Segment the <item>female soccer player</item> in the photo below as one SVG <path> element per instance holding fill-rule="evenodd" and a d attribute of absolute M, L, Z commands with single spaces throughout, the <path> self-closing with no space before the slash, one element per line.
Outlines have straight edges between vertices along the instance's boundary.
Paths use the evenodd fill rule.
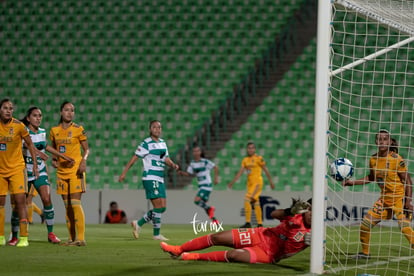
<path fill-rule="evenodd" d="M 52 165 L 57 169 L 57 193 L 61 195 L 66 208 L 66 216 L 67 226 L 69 233 L 69 240 L 62 245 L 73 246 L 86 246 L 85 235 L 85 217 L 81 203 L 81 195 L 85 192 L 86 180 L 86 162 L 89 155 L 89 148 L 87 140 L 87 136 L 83 126 L 74 123 L 73 121 L 75 114 L 75 108 L 72 103 L 65 101 L 60 108 L 60 112 L 61 116 L 59 125 L 52 128 L 50 132 L 50 138 L 53 148 L 60 153 L 72 158 L 74 160 L 74 164 L 57 155 L 53 157 Z"/>
<path fill-rule="evenodd" d="M 272 212 L 272 217 L 281 221 L 281 224 L 275 227 L 250 229 L 246 228 L 229 230 L 200 237 L 191 240 L 179 246 L 168 245 L 167 243 L 161 241 L 161 248 L 175 258 L 179 257 L 183 260 L 198 260 L 222 262 L 264 263 L 276 263 L 282 259 L 290 257 L 305 249 L 310 245 L 311 235 L 311 199 L 306 202 L 299 200 L 294 200 L 292 206 L 286 209 L 279 209 Z M 189 252 L 204 249 L 213 246 L 223 246 L 232 247 L 232 250 L 208 252 L 209 253 L 187 253 Z"/>
<path fill-rule="evenodd" d="M 48 241 L 52 243 L 60 243 L 60 239 L 53 233 L 54 219 L 54 210 L 50 193 L 50 184 L 48 180 L 48 175 L 45 161 L 49 158 L 45 153 L 45 150 L 69 162 L 69 166 L 74 164 L 74 160 L 58 152 L 54 148 L 47 144 L 45 129 L 39 127 L 42 120 L 42 111 L 37 107 L 30 107 L 25 116 L 21 121 L 25 124 L 29 132 L 32 141 L 35 147 L 37 155 L 37 161 L 39 172 L 39 177 L 35 179 L 33 172 L 33 159 L 25 143 L 23 143 L 23 155 L 26 165 L 30 195 L 29 193 L 28 198 L 37 191 L 40 195 L 44 208 L 43 213 L 45 220 L 48 233 Z M 19 228 L 13 227 L 16 220 L 17 212 L 12 212 L 12 239 L 7 243 L 10 245 L 16 245 L 17 241 L 17 235 L 16 230 Z M 28 203 L 28 208 L 30 207 Z"/>
<path fill-rule="evenodd" d="M 6 196 L 8 192 L 13 196 L 19 219 L 19 224 L 21 233 L 20 238 L 17 244 L 18 247 L 25 247 L 29 245 L 28 240 L 28 225 L 26 203 L 26 197 L 25 193 L 27 192 L 25 165 L 22 152 L 22 141 L 24 141 L 29 151 L 31 156 L 36 156 L 36 152 L 29 134 L 24 124 L 13 117 L 14 105 L 9 99 L 4 99 L 0 101 L 0 245 L 5 245 L 4 227 L 5 219 L 5 207 Z M 33 162 L 33 174 L 35 178 L 39 177 L 37 162 Z"/>
<path fill-rule="evenodd" d="M 410 226 L 410 222 L 404 213 L 404 209 L 412 213 L 413 208 L 412 203 L 412 183 L 404 160 L 395 150 L 395 145 L 392 145 L 390 134 L 387 130 L 381 130 L 376 135 L 375 141 L 378 148 L 378 152 L 372 155 L 369 162 L 370 174 L 362 178 L 355 180 L 347 180 L 343 182 L 343 186 L 363 185 L 375 181 L 381 189 L 381 193 L 379 198 L 364 217 L 361 223 L 360 230 L 360 236 L 362 251 L 353 256 L 355 259 L 366 259 L 370 258 L 369 249 L 370 244 L 371 229 L 383 220 L 388 220 L 395 216 L 402 232 L 414 250 L 414 231 Z M 389 149 L 394 147 L 394 151 Z"/>
<path fill-rule="evenodd" d="M 160 234 L 161 222 L 162 213 L 166 211 L 166 194 L 164 182 L 164 176 L 165 164 L 176 170 L 180 167 L 172 161 L 169 157 L 167 145 L 165 141 L 161 137 L 162 130 L 160 121 L 156 120 L 150 122 L 149 127 L 150 133 L 150 137 L 146 138 L 137 148 L 134 154 L 126 165 L 122 173 L 119 177 L 119 182 L 122 182 L 125 178 L 126 174 L 131 167 L 139 158 L 143 158 L 143 174 L 142 179 L 146 194 L 146 198 L 150 200 L 153 206 L 153 209 L 149 211 L 139 220 L 134 220 L 130 223 L 133 228 L 133 235 L 137 240 L 141 228 L 144 224 L 152 220 L 153 224 L 153 239 L 158 240 L 169 240 Z"/>
<path fill-rule="evenodd" d="M 247 180 L 247 191 L 245 195 L 244 203 L 245 213 L 245 224 L 240 228 L 251 228 L 251 222 L 252 204 L 253 204 L 258 225 L 258 227 L 262 227 L 262 211 L 259 198 L 261 194 L 263 186 L 262 170 L 264 171 L 269 181 L 271 188 L 274 189 L 274 185 L 269 172 L 265 164 L 263 157 L 256 154 L 256 148 L 254 143 L 250 142 L 247 145 L 247 155 L 242 161 L 240 170 L 237 173 L 232 181 L 228 185 L 229 188 L 232 188 L 233 184 L 239 179 L 243 172 L 247 172 L 248 175 Z"/>
<path fill-rule="evenodd" d="M 205 158 L 202 149 L 198 146 L 193 147 L 193 159 L 188 167 L 186 172 L 182 171 L 177 172 L 181 175 L 188 176 L 196 176 L 198 183 L 198 191 L 194 199 L 195 205 L 199 206 L 205 210 L 207 214 L 213 222 L 216 222 L 216 218 L 214 217 L 215 207 L 207 205 L 211 192 L 213 188 L 210 173 L 211 170 L 214 170 L 214 185 L 218 184 L 218 167 L 211 161 Z"/>

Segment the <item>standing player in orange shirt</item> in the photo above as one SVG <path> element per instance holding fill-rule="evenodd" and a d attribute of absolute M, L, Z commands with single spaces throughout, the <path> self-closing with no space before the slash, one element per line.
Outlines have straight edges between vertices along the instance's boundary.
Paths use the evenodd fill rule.
<path fill-rule="evenodd" d="M 256 154 L 256 148 L 254 142 L 249 142 L 247 145 L 247 155 L 242 161 L 240 170 L 237 173 L 232 181 L 228 185 L 229 188 L 232 188 L 233 184 L 239 179 L 243 172 L 247 172 L 248 176 L 247 183 L 247 191 L 245 195 L 244 203 L 245 213 L 245 224 L 240 228 L 251 228 L 251 217 L 252 209 L 251 205 L 253 204 L 258 225 L 257 224 L 258 228 L 263 226 L 262 211 L 259 198 L 262 191 L 263 185 L 262 170 L 264 171 L 269 181 L 271 188 L 274 189 L 274 185 L 272 181 L 271 176 L 265 164 L 263 157 Z"/>
<path fill-rule="evenodd" d="M 19 224 L 21 233 L 20 238 L 16 246 L 19 247 L 25 247 L 29 245 L 28 240 L 28 225 L 26 203 L 27 182 L 25 168 L 25 164 L 22 151 L 22 141 L 24 141 L 31 155 L 36 157 L 36 152 L 28 131 L 24 124 L 13 117 L 13 113 L 14 109 L 13 104 L 9 99 L 4 99 L 0 101 L 0 245 L 5 245 L 6 242 L 4 234 L 5 214 L 5 207 L 6 196 L 8 192 L 13 195 L 19 218 Z M 33 162 L 33 173 L 36 179 L 39 175 L 37 162 Z"/>
<path fill-rule="evenodd" d="M 383 220 L 387 220 L 392 219 L 394 215 L 402 232 L 414 250 L 414 232 L 410 225 L 411 215 L 413 210 L 412 201 L 412 183 L 404 159 L 394 150 L 389 149 L 397 147 L 392 144 L 392 139 L 388 130 L 381 130 L 376 135 L 375 141 L 378 148 L 378 152 L 372 155 L 369 162 L 370 174 L 362 178 L 355 180 L 347 180 L 342 183 L 346 186 L 363 185 L 375 181 L 381 189 L 381 193 L 379 198 L 364 217 L 361 223 L 360 230 L 360 238 L 362 251 L 352 257 L 356 259 L 370 259 L 369 249 L 370 243 L 371 229 Z M 404 209 L 408 215 L 405 214 Z"/>
<path fill-rule="evenodd" d="M 62 245 L 73 246 L 86 246 L 85 235 L 85 217 L 81 203 L 81 195 L 85 192 L 86 182 L 86 178 L 85 174 L 86 170 L 86 163 L 89 153 L 89 148 L 86 133 L 83 126 L 74 123 L 73 121 L 75 114 L 75 106 L 71 103 L 66 101 L 60 106 L 61 116 L 59 125 L 52 128 L 50 132 L 50 138 L 52 145 L 58 152 L 71 158 L 75 161 L 74 164 L 60 157 L 54 156 L 52 164 L 57 170 L 57 193 L 61 195 L 66 208 L 66 216 L 67 226 L 69 233 L 69 240 Z"/>

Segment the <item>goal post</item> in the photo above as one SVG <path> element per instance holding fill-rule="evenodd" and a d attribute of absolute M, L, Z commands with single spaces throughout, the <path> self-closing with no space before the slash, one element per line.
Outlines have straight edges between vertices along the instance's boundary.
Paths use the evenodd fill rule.
<path fill-rule="evenodd" d="M 375 135 L 381 129 L 387 129 L 398 142 L 400 154 L 405 160 L 410 173 L 414 171 L 414 124 L 414 0 L 320 0 L 318 12 L 317 59 L 314 144 L 312 238 L 310 271 L 315 274 L 327 272 L 350 275 L 365 274 L 383 275 L 388 272 L 397 275 L 414 275 L 414 254 L 399 228 L 395 220 L 384 221 L 374 228 L 371 237 L 371 261 L 354 260 L 349 256 L 360 251 L 359 226 L 362 218 L 378 198 L 380 191 L 376 183 L 345 188 L 327 174 L 328 164 L 337 158 L 344 157 L 352 161 L 355 169 L 354 178 L 360 178 L 369 174 L 369 159 L 377 150 L 375 143 Z"/>

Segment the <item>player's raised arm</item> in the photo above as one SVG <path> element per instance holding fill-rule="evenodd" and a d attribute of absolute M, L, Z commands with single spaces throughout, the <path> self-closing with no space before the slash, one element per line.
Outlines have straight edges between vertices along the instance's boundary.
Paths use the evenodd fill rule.
<path fill-rule="evenodd" d="M 134 154 L 129 161 L 125 166 L 123 171 L 119 177 L 118 181 L 121 182 L 125 179 L 126 175 L 126 174 L 128 171 L 132 166 L 138 159 L 138 158 L 139 157 Z"/>

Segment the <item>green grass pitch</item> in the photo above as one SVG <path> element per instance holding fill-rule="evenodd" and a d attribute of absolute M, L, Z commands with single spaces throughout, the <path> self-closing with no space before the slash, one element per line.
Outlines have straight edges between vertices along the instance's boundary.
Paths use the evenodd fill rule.
<path fill-rule="evenodd" d="M 67 247 L 50 244 L 46 241 L 46 230 L 44 225 L 36 224 L 30 226 L 30 246 L 26 248 L 19 248 L 8 246 L 0 247 L 0 260 L 1 266 L 0 275 L 134 275 L 247 275 L 295 275 L 306 275 L 309 271 L 310 250 L 308 249 L 288 259 L 283 260 L 273 265 L 259 264 L 220 263 L 196 261 L 183 261 L 171 259 L 167 254 L 160 249 L 158 241 L 152 240 L 152 225 L 145 225 L 142 230 L 140 239 L 136 240 L 132 238 L 130 225 L 87 225 L 86 231 L 87 247 Z M 163 225 L 162 232 L 169 239 L 171 244 L 178 244 L 193 238 L 210 232 L 195 234 L 190 224 L 186 225 Z M 64 241 L 67 237 L 67 231 L 65 225 L 55 225 L 55 233 Z M 345 275 L 355 275 L 356 269 L 346 271 Z M 212 247 L 210 251 L 224 249 L 219 247 Z M 232 226 L 224 226 L 225 230 L 229 230 Z M 6 234 L 10 226 L 6 223 Z M 394 263 L 395 268 L 402 263 Z"/>

